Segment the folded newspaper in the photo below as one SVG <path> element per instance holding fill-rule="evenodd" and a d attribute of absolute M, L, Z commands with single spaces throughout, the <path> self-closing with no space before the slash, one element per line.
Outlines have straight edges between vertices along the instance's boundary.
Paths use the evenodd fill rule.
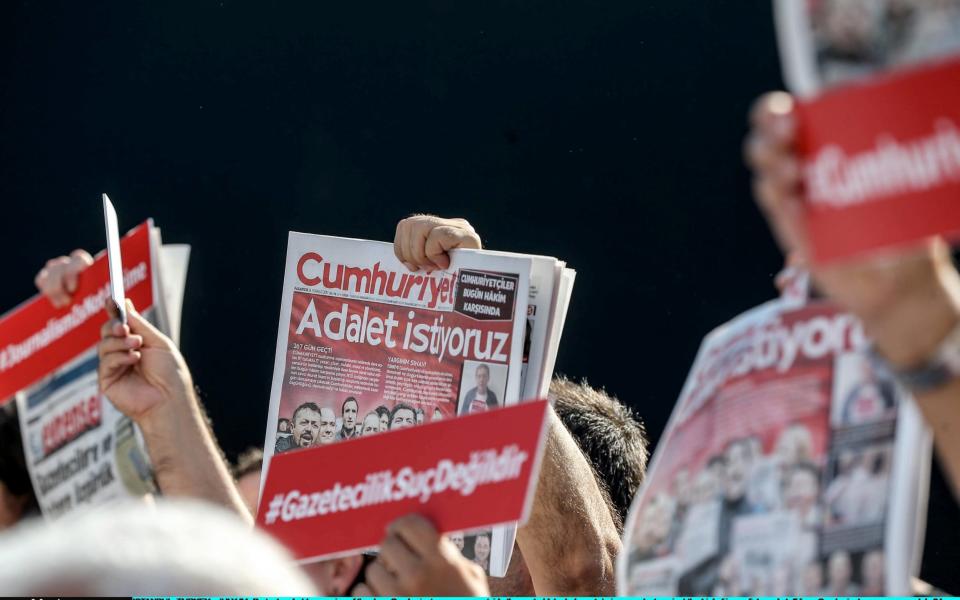
<path fill-rule="evenodd" d="M 752 309 L 712 332 L 704 340 L 658 448 L 645 483 L 632 506 L 625 531 L 624 550 L 617 565 L 619 594 L 635 596 L 856 596 L 907 595 L 921 557 L 932 440 L 912 399 L 868 359 L 860 322 L 826 303 L 786 296 Z"/>
<path fill-rule="evenodd" d="M 522 400 L 546 397 L 575 273 L 555 258 L 471 250 L 452 251 L 450 268 L 432 273 L 411 272 L 396 259 L 392 244 L 290 232 L 288 243 L 272 390 L 264 450 L 266 473 L 271 455 L 514 404 Z M 490 575 L 503 576 L 512 552 L 515 528 L 500 526 L 489 532 L 456 533 L 465 555 L 484 565 Z"/>
<path fill-rule="evenodd" d="M 110 294 L 107 255 L 101 251 L 92 266 L 82 273 L 71 305 L 58 310 L 45 298 L 38 295 L 0 317 L 0 404 L 15 400 L 27 467 L 41 511 L 47 519 L 54 520 L 71 513 L 118 499 L 156 493 L 153 474 L 138 428 L 98 391 L 96 346 L 105 317 L 104 302 Z M 160 245 L 160 232 L 149 220 L 129 232 L 122 240 L 123 277 L 127 294 L 147 319 L 176 339 L 190 247 Z"/>

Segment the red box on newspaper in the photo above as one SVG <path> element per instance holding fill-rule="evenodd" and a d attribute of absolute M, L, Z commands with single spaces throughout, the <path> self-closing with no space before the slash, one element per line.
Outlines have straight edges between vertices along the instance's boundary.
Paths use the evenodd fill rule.
<path fill-rule="evenodd" d="M 270 461 L 256 523 L 285 543 L 298 559 L 316 559 L 353 553 L 377 547 L 384 537 L 387 525 L 400 516 L 416 512 L 430 519 L 441 532 L 464 531 L 526 520 L 535 487 L 546 431 L 547 401 L 535 401 L 495 410 L 276 455 Z"/>
<path fill-rule="evenodd" d="M 830 91 L 798 105 L 800 154 L 804 157 L 803 173 L 808 206 L 807 225 L 813 248 L 813 260 L 819 264 L 843 259 L 866 252 L 906 245 L 937 234 L 955 238 L 960 234 L 960 56 L 921 66 L 904 69 Z"/>
<path fill-rule="evenodd" d="M 0 404 L 11 398 L 14 393 L 34 383 L 57 367 L 97 344 L 100 339 L 100 329 L 107 319 L 104 303 L 109 296 L 109 278 L 106 252 L 100 252 L 91 266 L 80 274 L 77 287 L 70 305 L 57 310 L 46 297 L 38 295 L 27 301 L 0 318 Z M 141 312 L 147 309 L 153 304 L 153 275 L 151 271 L 150 244 L 150 220 L 132 230 L 121 239 L 122 264 L 125 274 L 133 273 L 132 282 L 126 291 L 127 296 Z"/>

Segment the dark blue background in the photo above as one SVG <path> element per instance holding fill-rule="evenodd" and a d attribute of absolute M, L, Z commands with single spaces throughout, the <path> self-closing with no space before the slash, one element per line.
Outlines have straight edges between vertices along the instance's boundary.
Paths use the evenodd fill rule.
<path fill-rule="evenodd" d="M 492 248 L 554 255 L 566 259 L 579 273 L 557 369 L 605 387 L 636 408 L 654 439 L 660 434 L 703 334 L 718 324 L 773 295 L 771 279 L 782 261 L 752 201 L 739 150 L 749 103 L 761 92 L 781 86 L 769 3 L 744 1 L 574 2 L 553 0 L 517 2 L 242 3 L 238 2 L 0 2 L 0 245 L 5 256 L 0 311 L 31 295 L 33 275 L 46 259 L 80 247 L 96 250 L 104 246 L 99 194 L 105 190 L 116 202 L 125 229 L 151 216 L 162 226 L 165 240 L 193 245 L 181 343 L 227 454 L 262 443 L 272 368 L 286 234 L 289 229 L 388 240 L 399 217 L 422 211 L 469 218 Z M 957 506 L 939 477 L 934 484 L 924 575 L 952 591 L 960 590 Z"/>

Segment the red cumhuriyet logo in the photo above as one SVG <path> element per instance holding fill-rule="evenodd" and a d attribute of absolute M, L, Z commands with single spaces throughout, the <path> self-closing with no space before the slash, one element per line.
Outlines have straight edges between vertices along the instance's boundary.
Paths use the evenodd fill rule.
<path fill-rule="evenodd" d="M 101 398 L 98 393 L 86 399 L 72 404 L 65 410 L 57 414 L 42 426 L 43 451 L 45 456 L 52 453 L 88 430 L 100 426 L 102 415 Z"/>
<path fill-rule="evenodd" d="M 450 309 L 453 305 L 455 285 L 455 277 L 453 273 L 438 272 L 430 275 L 418 273 L 398 272 L 382 268 L 380 261 L 369 267 L 361 267 L 325 262 L 322 256 L 314 252 L 307 252 L 300 257 L 297 264 L 297 275 L 300 282 L 304 285 L 312 288 L 319 287 L 352 295 L 361 295 L 376 299 L 406 300 L 417 305 L 432 309 Z"/>

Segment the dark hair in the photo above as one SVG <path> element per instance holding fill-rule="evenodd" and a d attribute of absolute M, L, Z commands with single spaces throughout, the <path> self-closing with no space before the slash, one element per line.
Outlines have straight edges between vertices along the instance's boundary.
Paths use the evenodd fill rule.
<path fill-rule="evenodd" d="M 636 419 L 631 409 L 604 391 L 590 387 L 586 381 L 574 382 L 561 375 L 553 379 L 550 386 L 549 394 L 558 416 L 565 425 L 592 466 L 597 481 L 605 495 L 617 528 L 621 531 L 632 500 L 644 478 L 648 457 L 647 440 L 643 424 Z"/>
<path fill-rule="evenodd" d="M 297 407 L 294 411 L 291 418 L 293 424 L 295 424 L 296 419 L 299 412 L 303 410 L 310 410 L 315 412 L 319 414 L 321 411 L 320 407 L 314 402 L 304 402 Z"/>
<path fill-rule="evenodd" d="M 26 497 L 24 512 L 40 511 L 27 467 L 22 441 L 16 402 L 11 398 L 6 404 L 0 406 L 0 480 L 6 487 L 12 495 L 22 498 Z"/>
<path fill-rule="evenodd" d="M 391 416 L 391 410 L 387 408 L 387 407 L 383 405 L 379 405 L 374 409 L 377 414 L 381 417 L 385 415 L 389 417 Z"/>
<path fill-rule="evenodd" d="M 250 447 L 239 455 L 236 463 L 231 467 L 231 473 L 236 481 L 247 475 L 261 472 L 263 464 L 263 453 L 261 449 L 257 447 Z"/>
<path fill-rule="evenodd" d="M 415 419 L 416 413 L 415 408 L 405 403 L 401 402 L 396 404 L 390 412 L 388 426 L 392 429 L 393 420 L 397 413 L 402 410 L 408 410 L 413 414 Z"/>
<path fill-rule="evenodd" d="M 345 407 L 348 402 L 352 402 L 356 404 L 357 406 L 357 410 L 359 413 L 359 404 L 356 398 L 351 396 L 346 398 L 343 402 L 341 406 L 341 414 L 343 414 Z"/>
<path fill-rule="evenodd" d="M 484 363 L 479 363 L 475 369 L 475 372 L 480 370 L 482 368 L 487 371 L 488 377 L 490 374 L 490 368 L 488 364 Z"/>

